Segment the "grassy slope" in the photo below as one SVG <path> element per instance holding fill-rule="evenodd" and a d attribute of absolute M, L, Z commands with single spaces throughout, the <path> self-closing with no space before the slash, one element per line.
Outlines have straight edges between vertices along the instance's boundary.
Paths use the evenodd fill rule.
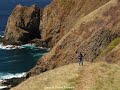
<path fill-rule="evenodd" d="M 120 42 L 120 37 L 119 37 L 115 39 L 105 48 L 107 49 L 104 49 L 98 57 L 102 57 L 106 55 L 116 47 Z"/>
<path fill-rule="evenodd" d="M 72 64 L 60 67 L 53 70 L 48 71 L 37 76 L 32 77 L 27 80 L 18 86 L 12 89 L 12 90 L 120 90 L 120 66 L 113 64 L 108 64 L 103 62 L 99 63 L 94 63 L 90 64 L 86 62 L 85 61 L 85 65 L 83 67 L 78 65 L 77 63 Z M 63 87 L 65 88 L 60 88 Z M 70 88 L 67 88 L 68 87 Z M 74 89 L 73 88 L 74 86 Z"/>

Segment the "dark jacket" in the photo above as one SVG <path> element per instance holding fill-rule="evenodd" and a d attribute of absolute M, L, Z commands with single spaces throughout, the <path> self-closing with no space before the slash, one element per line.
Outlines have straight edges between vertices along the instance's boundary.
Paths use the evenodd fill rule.
<path fill-rule="evenodd" d="M 83 60 L 84 57 L 81 53 L 78 57 L 78 59 Z"/>

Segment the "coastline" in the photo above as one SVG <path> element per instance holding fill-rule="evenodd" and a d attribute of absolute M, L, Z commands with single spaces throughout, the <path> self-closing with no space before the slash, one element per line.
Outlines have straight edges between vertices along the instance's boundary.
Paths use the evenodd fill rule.
<path fill-rule="evenodd" d="M 25 80 L 25 76 L 18 78 L 14 78 L 6 79 L 0 82 L 0 86 L 1 84 L 0 88 L 1 87 L 0 90 L 10 90 L 11 88 L 16 86 Z M 3 87 L 3 88 L 2 89 L 2 87 Z"/>
<path fill-rule="evenodd" d="M 7 79 L 1 79 L 0 82 L 0 90 L 9 90 L 13 87 L 17 86 L 19 84 L 24 80 L 25 76 L 21 76 L 23 77 L 16 77 L 15 79 L 15 77 Z M 7 49 L 5 50 L 17 49 L 21 47 L 19 46 L 15 45 L 17 46 L 11 45 L 5 45 L 4 43 L 4 39 L 3 38 L 5 37 L 1 36 L 0 37 L 0 49 Z"/>
<path fill-rule="evenodd" d="M 9 75 L 9 74 L 5 76 L 4 75 L 2 79 L 0 79 L 0 90 L 10 90 L 11 88 L 16 86 L 22 82 L 26 79 L 25 76 L 26 78 L 26 74 L 24 71 L 23 73 L 13 74 Z M 40 50 L 44 49 L 48 51 L 51 49 L 44 47 L 40 47 L 35 44 L 36 43 L 30 43 L 17 46 L 19 45 L 4 45 L 2 41 L 0 41 L 0 49 L 3 50 L 9 50 L 22 49 L 29 48 L 27 49 L 32 49 L 36 48 L 37 49 L 42 49 Z"/>

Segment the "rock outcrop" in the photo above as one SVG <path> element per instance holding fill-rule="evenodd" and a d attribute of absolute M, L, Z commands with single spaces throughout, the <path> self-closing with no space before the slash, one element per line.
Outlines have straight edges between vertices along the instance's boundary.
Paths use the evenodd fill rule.
<path fill-rule="evenodd" d="M 5 35 L 4 39 L 6 43 L 14 44 L 19 43 L 26 43 L 31 40 L 38 38 L 40 38 L 40 32 L 39 28 L 40 22 L 40 9 L 35 5 L 30 6 L 32 7 L 20 6 L 22 5 L 17 5 L 10 16 L 6 27 L 6 32 L 5 30 L 4 37 Z"/>
<path fill-rule="evenodd" d="M 94 61 L 105 48 L 116 38 L 120 37 L 120 29 L 119 31 L 120 25 L 120 1 L 118 0 L 93 0 L 91 3 L 91 0 L 84 0 L 84 3 L 81 4 L 82 1 L 80 0 L 73 0 L 78 3 L 74 3 L 75 8 L 70 8 L 71 12 L 67 13 L 65 16 L 61 16 L 62 20 L 67 14 L 69 16 L 64 20 L 68 20 L 68 22 L 66 22 L 63 20 L 60 23 L 61 23 L 60 26 L 62 26 L 62 24 L 64 28 L 58 28 L 58 19 L 55 19 L 55 17 L 51 19 L 51 17 L 55 16 L 56 13 L 50 14 L 52 13 L 51 11 L 49 12 L 50 7 L 53 7 L 57 12 L 58 7 L 60 4 L 60 2 L 59 1 L 63 2 L 64 0 L 53 0 L 53 3 L 49 5 L 51 6 L 46 7 L 44 12 L 43 15 L 43 19 L 44 17 L 46 15 L 47 15 L 45 22 L 49 21 L 47 20 L 52 20 L 47 23 L 46 22 L 46 30 L 45 28 L 41 29 L 43 30 L 42 33 L 46 33 L 47 33 L 47 29 L 49 33 L 45 35 L 46 34 L 43 34 L 42 38 L 43 37 L 50 34 L 50 38 L 53 38 L 49 42 L 57 40 L 54 36 L 55 36 L 59 38 L 58 40 L 60 40 L 55 44 L 53 44 L 54 46 L 50 52 L 42 57 L 37 63 L 37 64 L 33 69 L 29 71 L 26 78 L 27 78 L 34 75 L 39 74 L 48 70 L 53 69 L 60 66 L 75 62 L 77 62 L 76 57 L 77 53 L 78 55 L 80 51 L 81 52 L 84 54 L 84 60 L 90 61 L 90 62 Z M 53 33 L 56 29 L 55 30 L 56 26 L 59 32 L 57 34 Z M 58 14 L 56 17 L 59 15 L 61 15 L 60 12 L 63 12 L 59 10 Z M 48 13 L 46 14 L 45 15 L 44 16 L 45 11 Z M 69 4 L 69 2 L 65 3 L 68 4 L 67 7 Z M 47 28 L 49 26 L 51 26 L 51 28 Z M 67 1 L 72 1 L 70 0 L 65 0 Z M 85 15 L 84 13 L 84 11 L 86 11 Z M 84 15 L 79 14 L 81 13 L 84 14 Z M 49 18 L 49 15 L 53 15 L 51 16 Z M 64 33 L 65 34 L 60 34 L 64 32 Z M 55 5 L 54 7 L 54 3 L 56 3 Z M 89 8 L 85 8 L 85 6 L 87 7 Z M 91 6 L 96 5 L 93 7 Z M 83 5 L 82 6 L 82 7 L 79 6 Z M 78 8 L 80 9 L 75 9 Z M 77 18 L 76 16 L 77 14 Z M 54 25 L 53 23 L 54 21 Z"/>

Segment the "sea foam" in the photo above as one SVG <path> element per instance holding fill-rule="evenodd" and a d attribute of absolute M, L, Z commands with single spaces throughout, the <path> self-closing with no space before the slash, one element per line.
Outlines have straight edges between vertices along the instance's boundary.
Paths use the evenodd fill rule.
<path fill-rule="evenodd" d="M 5 79 L 18 78 L 25 77 L 26 73 L 25 72 L 23 73 L 19 73 L 13 74 L 9 73 L 5 74 L 6 73 L 0 73 L 0 82 L 4 82 Z M 8 86 L 1 86 L 0 84 L 0 90 L 3 89 L 10 87 Z M 1 75 L 2 75 L 2 76 L 1 77 Z"/>
<path fill-rule="evenodd" d="M 25 76 L 27 74 L 24 72 L 22 73 L 18 73 L 14 74 L 8 73 L 1 73 L 0 78 L 0 80 L 8 79 L 15 78 L 20 78 Z"/>
<path fill-rule="evenodd" d="M 9 86 L 0 86 L 0 90 L 3 89 L 7 88 Z"/>
<path fill-rule="evenodd" d="M 0 44 L 0 49 L 7 50 L 20 49 L 24 47 L 12 45 L 3 45 L 3 43 Z"/>

